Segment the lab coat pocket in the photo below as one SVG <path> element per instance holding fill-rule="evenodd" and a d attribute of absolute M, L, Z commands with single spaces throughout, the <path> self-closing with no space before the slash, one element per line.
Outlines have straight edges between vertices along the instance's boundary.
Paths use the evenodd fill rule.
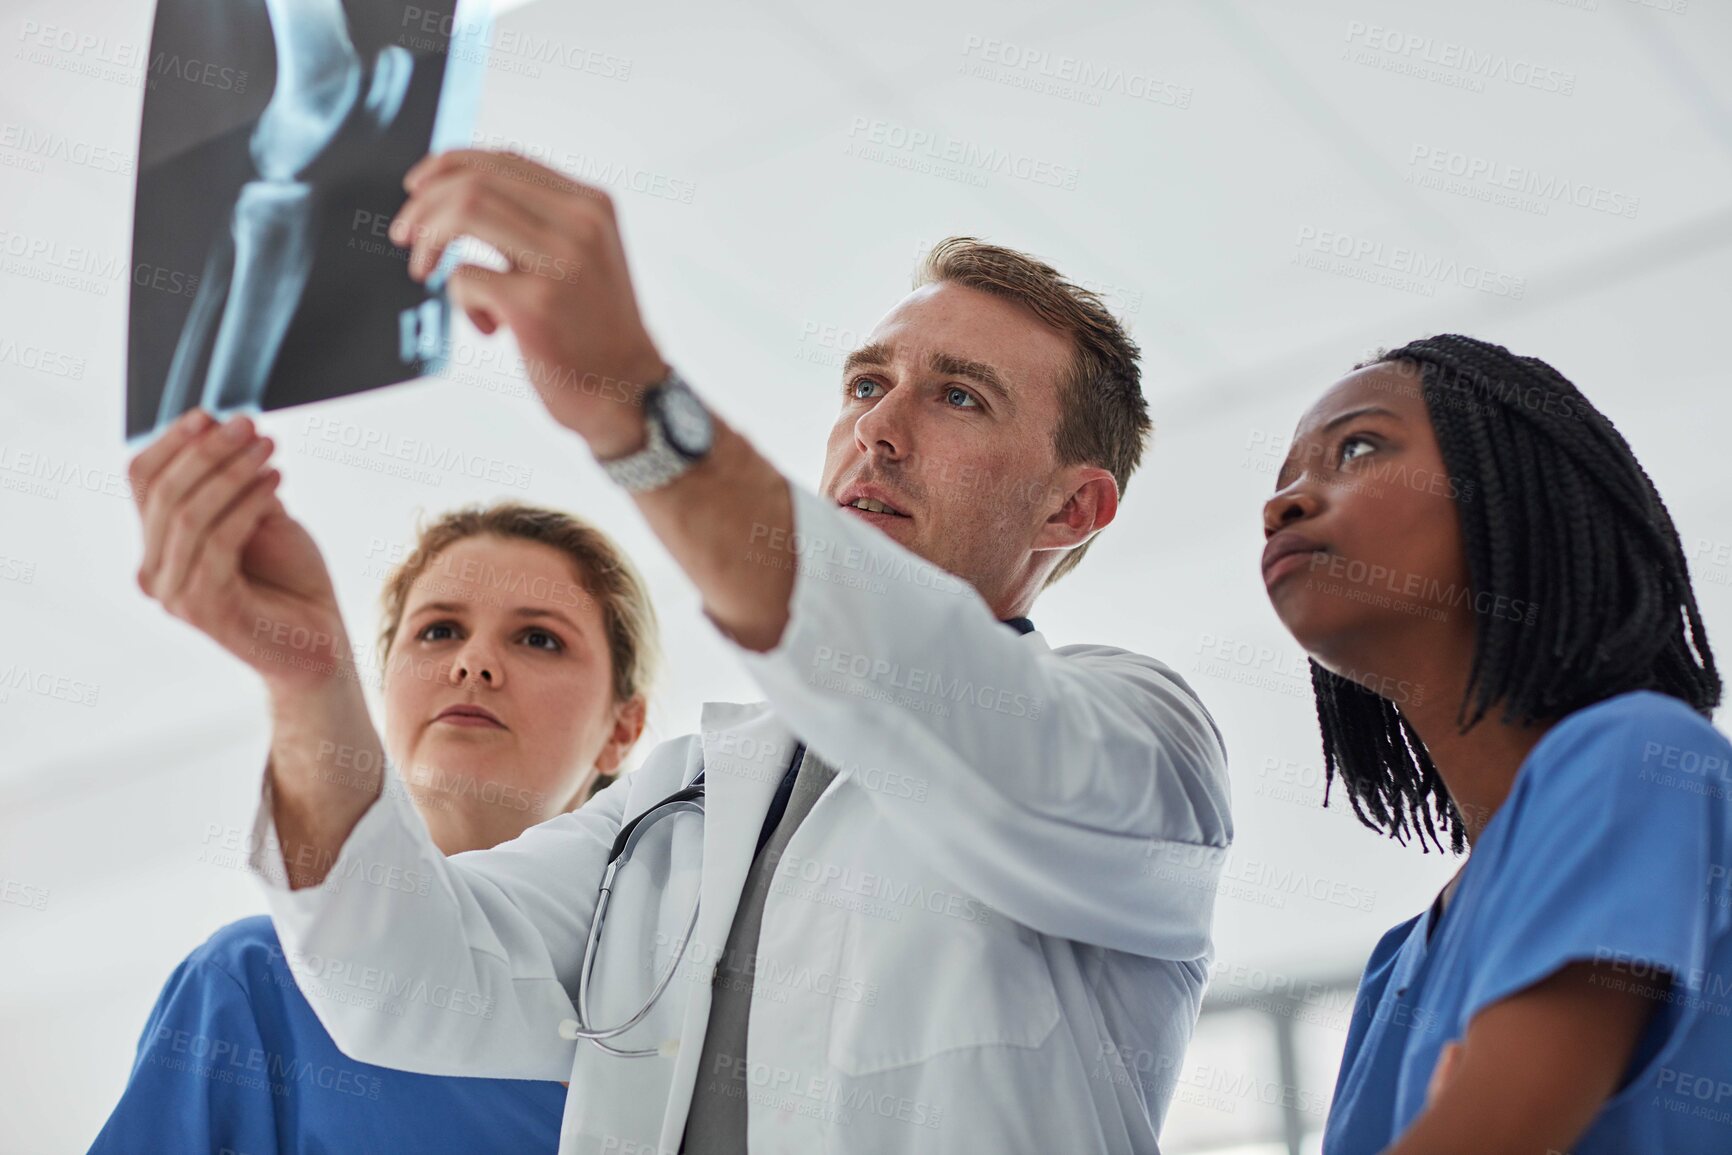
<path fill-rule="evenodd" d="M 972 900 L 930 891 L 919 902 L 848 914 L 842 956 L 850 970 L 860 975 L 870 998 L 834 1002 L 828 1056 L 832 1065 L 850 1075 L 864 1075 L 925 1061 L 946 1051 L 987 1046 L 1038 1048 L 1049 1037 L 1060 1016 L 1057 994 L 1036 933 Z"/>

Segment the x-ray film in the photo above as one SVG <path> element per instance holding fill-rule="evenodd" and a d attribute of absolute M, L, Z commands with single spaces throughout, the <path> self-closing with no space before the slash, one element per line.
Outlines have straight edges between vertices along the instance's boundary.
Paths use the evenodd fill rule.
<path fill-rule="evenodd" d="M 438 373 L 448 347 L 449 309 L 444 286 L 451 259 L 423 285 L 407 275 L 408 251 L 389 240 L 386 229 L 406 199 L 401 178 L 422 155 L 470 142 L 488 31 L 488 0 L 429 0 L 413 5 L 387 0 L 159 0 L 150 48 L 154 67 L 145 94 L 138 157 L 128 335 L 126 441 L 143 445 L 190 407 L 218 415 L 276 410 Z"/>

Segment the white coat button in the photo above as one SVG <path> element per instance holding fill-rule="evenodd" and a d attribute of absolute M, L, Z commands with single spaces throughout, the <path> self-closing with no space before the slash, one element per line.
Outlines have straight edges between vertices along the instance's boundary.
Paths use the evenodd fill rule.
<path fill-rule="evenodd" d="M 558 1026 L 558 1032 L 561 1038 L 568 1040 L 577 1040 L 579 1036 L 580 1025 L 577 1020 L 568 1018 L 561 1021 Z"/>

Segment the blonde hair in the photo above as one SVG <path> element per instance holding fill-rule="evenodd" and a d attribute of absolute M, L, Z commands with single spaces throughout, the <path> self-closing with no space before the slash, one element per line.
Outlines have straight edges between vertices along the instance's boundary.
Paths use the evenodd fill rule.
<path fill-rule="evenodd" d="M 1139 348 L 1096 293 L 1070 282 L 1048 264 L 1026 254 L 964 235 L 941 240 L 926 256 L 914 275 L 913 288 L 950 281 L 1020 303 L 1051 327 L 1071 337 L 1077 349 L 1069 373 L 1059 383 L 1060 417 L 1052 440 L 1059 465 L 1093 464 L 1111 472 L 1122 496 L 1140 460 L 1152 425 L 1140 385 Z M 1079 564 L 1093 538 L 1067 553 L 1043 583 L 1048 587 Z"/>

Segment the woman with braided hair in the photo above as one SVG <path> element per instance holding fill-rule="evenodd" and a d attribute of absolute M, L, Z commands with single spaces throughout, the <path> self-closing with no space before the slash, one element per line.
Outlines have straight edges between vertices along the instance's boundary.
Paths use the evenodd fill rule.
<path fill-rule="evenodd" d="M 1709 722 L 1722 690 L 1673 522 L 1652 483 L 1613 424 L 1551 365 L 1469 337 L 1442 334 L 1389 351 L 1340 380 L 1303 416 L 1264 513 L 1263 579 L 1278 617 L 1310 655 L 1329 791 L 1339 777 L 1361 822 L 1393 837 L 1472 853 L 1429 909 L 1385 934 L 1360 984 L 1325 1139 L 1325 1155 L 1520 1152 L 1619 1155 L 1732 1151 L 1732 746 Z"/>

